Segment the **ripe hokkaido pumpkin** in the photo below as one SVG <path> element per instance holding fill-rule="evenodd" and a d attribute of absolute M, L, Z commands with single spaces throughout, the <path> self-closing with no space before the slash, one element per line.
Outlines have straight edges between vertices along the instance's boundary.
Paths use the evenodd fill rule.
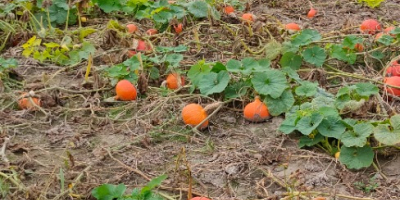
<path fill-rule="evenodd" d="M 396 60 L 391 63 L 390 64 L 386 71 L 386 76 L 400 76 L 400 60 Z"/>
<path fill-rule="evenodd" d="M 40 99 L 39 99 L 35 97 L 31 97 L 32 101 L 32 102 L 29 100 L 28 93 L 24 93 L 19 97 L 22 98 L 18 101 L 18 105 L 20 109 L 36 110 L 37 109 L 34 104 L 35 104 L 40 107 L 41 105 Z"/>
<path fill-rule="evenodd" d="M 195 197 L 193 198 L 189 199 L 191 200 L 211 200 L 211 199 L 204 197 Z"/>
<path fill-rule="evenodd" d="M 135 100 L 137 96 L 137 90 L 133 84 L 130 81 L 126 80 L 122 80 L 118 82 L 116 86 L 116 94 L 115 99 L 117 100 L 128 101 Z"/>
<path fill-rule="evenodd" d="M 360 28 L 363 33 L 374 34 L 377 32 L 382 30 L 382 28 L 378 21 L 374 19 L 368 19 L 364 21 L 363 21 L 360 27 Z"/>
<path fill-rule="evenodd" d="M 177 89 L 185 85 L 185 81 L 184 77 L 179 75 L 180 74 L 174 73 L 172 73 L 168 75 L 166 81 L 166 86 L 170 89 Z M 180 82 L 178 81 L 179 79 L 178 77 L 180 77 Z"/>
<path fill-rule="evenodd" d="M 393 76 L 391 77 L 386 77 L 384 81 L 385 84 L 388 84 L 386 85 L 385 86 L 385 92 L 386 92 L 395 96 L 400 96 L 400 89 L 394 88 L 389 86 L 393 86 L 400 87 L 400 76 Z"/>
<path fill-rule="evenodd" d="M 201 105 L 193 103 L 191 104 L 189 104 L 184 107 L 181 114 L 182 116 L 182 118 L 185 124 L 194 127 L 201 123 L 204 119 L 206 119 L 208 115 Z M 199 128 L 202 129 L 206 128 L 208 125 L 209 121 L 207 120 L 202 124 L 201 124 Z"/>
<path fill-rule="evenodd" d="M 269 118 L 270 116 L 268 109 L 264 102 L 263 102 L 259 99 L 261 98 L 257 96 L 254 101 L 246 105 L 244 109 L 244 118 L 252 122 L 261 122 Z"/>

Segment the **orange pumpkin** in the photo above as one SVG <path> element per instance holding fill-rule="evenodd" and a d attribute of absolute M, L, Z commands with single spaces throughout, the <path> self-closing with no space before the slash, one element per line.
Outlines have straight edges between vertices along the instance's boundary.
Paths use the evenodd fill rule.
<path fill-rule="evenodd" d="M 390 64 L 386 71 L 386 76 L 400 76 L 400 64 L 399 62 L 400 60 L 395 60 L 397 61 L 394 61 L 391 63 Z"/>
<path fill-rule="evenodd" d="M 229 15 L 230 14 L 234 12 L 235 11 L 234 7 L 230 6 L 226 6 L 225 8 L 224 6 L 224 13 Z"/>
<path fill-rule="evenodd" d="M 185 81 L 184 77 L 179 75 L 180 74 L 174 73 L 170 73 L 172 74 L 169 74 L 166 80 L 166 86 L 170 89 L 176 89 L 180 87 L 185 85 Z M 179 80 L 178 78 L 180 76 L 181 81 L 179 84 L 178 80 Z"/>
<path fill-rule="evenodd" d="M 127 24 L 126 27 L 129 33 L 133 33 L 137 31 L 138 29 L 138 27 L 134 24 Z"/>
<path fill-rule="evenodd" d="M 35 104 L 40 107 L 41 105 L 40 99 L 39 99 L 35 97 L 31 97 L 32 101 L 32 102 L 29 100 L 29 97 L 24 97 L 29 93 L 24 93 L 19 97 L 22 98 L 18 101 L 18 105 L 20 109 L 36 110 Z M 32 103 L 33 102 L 34 103 L 33 105 Z"/>
<path fill-rule="evenodd" d="M 137 91 L 135 87 L 130 81 L 126 80 L 122 80 L 118 82 L 116 86 L 116 94 L 117 94 L 115 98 L 117 100 L 128 101 L 135 100 L 137 96 Z"/>
<path fill-rule="evenodd" d="M 182 116 L 182 118 L 185 124 L 194 127 L 201 123 L 204 119 L 206 119 L 208 115 L 201 105 L 193 103 L 191 104 L 189 104 L 184 107 L 181 114 Z M 200 129 L 203 129 L 207 127 L 209 122 L 207 119 L 204 123 L 199 126 Z"/>
<path fill-rule="evenodd" d="M 264 102 L 260 101 L 260 98 L 257 96 L 254 101 L 246 105 L 244 109 L 244 118 L 252 122 L 261 122 L 269 118 L 270 116 L 268 109 Z"/>
<path fill-rule="evenodd" d="M 195 197 L 193 198 L 189 199 L 191 200 L 211 200 L 211 199 L 204 197 Z"/>
<path fill-rule="evenodd" d="M 300 26 L 298 24 L 294 23 L 290 23 L 285 25 L 285 29 L 291 34 L 295 33 L 296 32 L 301 30 Z"/>
<path fill-rule="evenodd" d="M 309 19 L 313 18 L 316 14 L 317 12 L 318 11 L 313 8 L 311 8 L 308 13 L 307 16 Z"/>
<path fill-rule="evenodd" d="M 147 35 L 151 35 L 149 36 L 154 35 L 158 33 L 157 29 L 150 29 L 146 31 Z"/>
<path fill-rule="evenodd" d="M 400 89 L 394 88 L 389 86 L 393 86 L 400 87 L 400 76 L 393 76 L 391 77 L 386 77 L 384 81 L 385 84 L 388 84 L 385 87 L 385 92 L 386 92 L 395 96 L 400 96 Z"/>
<path fill-rule="evenodd" d="M 249 23 L 254 22 L 254 17 L 256 17 L 252 14 L 250 13 L 246 13 L 242 15 L 241 19 L 245 22 Z"/>
<path fill-rule="evenodd" d="M 382 28 L 378 21 L 374 19 L 368 19 L 364 21 L 363 21 L 360 27 L 360 28 L 363 33 L 374 34 L 377 32 L 382 30 Z"/>

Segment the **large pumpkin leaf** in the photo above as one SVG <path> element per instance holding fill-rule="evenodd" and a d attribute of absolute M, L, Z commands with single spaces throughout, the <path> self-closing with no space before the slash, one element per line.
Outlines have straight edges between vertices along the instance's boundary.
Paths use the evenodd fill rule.
<path fill-rule="evenodd" d="M 310 147 L 315 145 L 323 141 L 324 139 L 324 137 L 322 135 L 318 134 L 316 135 L 312 137 L 311 137 L 304 135 L 300 138 L 299 143 L 299 148 L 302 148 L 306 146 Z"/>
<path fill-rule="evenodd" d="M 302 81 L 300 86 L 296 88 L 295 93 L 300 96 L 303 96 L 310 97 L 315 95 L 317 91 L 318 83 L 315 83 L 307 81 Z"/>
<path fill-rule="evenodd" d="M 203 18 L 208 16 L 208 4 L 204 1 L 200 0 L 196 0 L 189 3 L 188 4 L 187 8 L 188 10 L 194 17 L 199 18 Z"/>
<path fill-rule="evenodd" d="M 292 133 L 296 128 L 296 123 L 299 117 L 297 115 L 293 114 L 291 115 L 287 115 L 285 119 L 281 124 L 279 128 L 279 131 L 284 132 L 282 133 L 288 134 Z"/>
<path fill-rule="evenodd" d="M 303 57 L 305 61 L 318 67 L 322 67 L 322 66 L 325 61 L 327 55 L 326 55 L 325 51 L 321 47 L 315 46 L 314 47 L 310 47 L 305 49 L 302 54 Z"/>
<path fill-rule="evenodd" d="M 292 41 L 292 44 L 299 46 L 304 46 L 312 43 L 313 42 L 321 40 L 322 36 L 317 32 L 319 31 L 308 29 L 304 29 L 301 33 L 295 36 Z"/>
<path fill-rule="evenodd" d="M 201 93 L 205 95 L 208 95 L 221 92 L 224 91 L 228 84 L 230 79 L 230 77 L 227 71 L 220 71 L 219 73 L 211 72 L 203 76 L 199 83 L 199 88 Z"/>
<path fill-rule="evenodd" d="M 253 85 L 255 90 L 259 93 L 265 95 L 269 95 L 273 98 L 277 98 L 281 96 L 285 89 L 289 86 L 286 79 L 285 75 L 280 71 L 276 70 L 268 70 L 263 73 L 259 73 L 255 74 L 251 81 Z"/>
<path fill-rule="evenodd" d="M 269 111 L 272 116 L 277 116 L 289 110 L 293 105 L 295 101 L 295 100 L 291 91 L 292 90 L 285 90 L 280 97 L 276 98 L 272 98 L 271 96 L 266 96 L 266 102 Z"/>
<path fill-rule="evenodd" d="M 389 128 L 389 125 L 385 124 L 379 124 L 374 130 L 374 136 L 376 140 L 385 145 L 394 145 L 400 143 L 400 115 L 395 115 L 391 117 L 390 122 L 392 129 Z"/>
<path fill-rule="evenodd" d="M 285 52 L 287 53 L 283 54 L 280 60 L 280 64 L 283 68 L 287 67 L 291 67 L 289 68 L 296 70 L 300 69 L 300 67 L 302 63 L 302 58 L 301 56 L 296 54 L 292 52 Z"/>
<path fill-rule="evenodd" d="M 372 133 L 374 128 L 371 124 L 367 123 L 362 123 L 354 125 L 353 130 L 349 130 L 343 133 L 341 140 L 344 146 L 349 147 L 357 146 L 358 147 L 362 147 L 366 144 L 367 140 L 367 139 L 371 134 Z"/>
<path fill-rule="evenodd" d="M 312 131 L 316 129 L 322 121 L 323 120 L 323 116 L 321 114 L 317 113 L 312 113 L 311 115 L 305 116 L 300 119 L 297 123 L 296 127 L 298 131 L 305 135 L 309 135 Z"/>
<path fill-rule="evenodd" d="M 368 167 L 372 164 L 374 156 L 374 154 L 373 150 L 370 146 L 358 147 L 350 147 L 342 146 L 339 158 L 339 161 L 347 166 L 348 168 L 353 169 L 360 169 L 364 167 Z"/>
<path fill-rule="evenodd" d="M 345 132 L 346 128 L 346 127 L 340 119 L 336 117 L 328 117 L 322 121 L 317 128 L 318 132 L 322 135 L 328 137 L 332 137 L 338 139 L 340 139 L 342 134 Z"/>

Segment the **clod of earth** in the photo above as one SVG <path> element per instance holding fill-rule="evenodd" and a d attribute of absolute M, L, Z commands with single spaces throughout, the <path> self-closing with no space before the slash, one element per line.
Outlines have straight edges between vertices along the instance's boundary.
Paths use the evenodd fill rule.
<path fill-rule="evenodd" d="M 246 105 L 244 109 L 244 118 L 252 122 L 261 122 L 269 118 L 270 116 L 268 109 L 264 102 L 260 101 L 260 97 L 256 96 L 254 101 Z"/>
<path fill-rule="evenodd" d="M 201 105 L 193 103 L 191 104 L 189 104 L 184 107 L 181 114 L 182 116 L 182 118 L 185 124 L 194 127 L 201 123 L 204 119 L 206 119 L 208 115 Z M 207 119 L 205 122 L 201 124 L 200 129 L 203 129 L 207 127 L 209 123 Z"/>
<path fill-rule="evenodd" d="M 128 101 L 135 100 L 137 96 L 137 90 L 133 84 L 130 81 L 126 80 L 122 80 L 118 82 L 115 88 L 116 90 L 116 94 L 115 99 L 117 100 Z"/>

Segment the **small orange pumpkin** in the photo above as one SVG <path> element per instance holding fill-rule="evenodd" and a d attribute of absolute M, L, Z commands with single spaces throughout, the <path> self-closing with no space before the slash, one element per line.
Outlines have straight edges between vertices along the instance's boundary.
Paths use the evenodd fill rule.
<path fill-rule="evenodd" d="M 156 29 L 150 29 L 146 31 L 146 34 L 151 36 L 157 34 L 158 32 L 158 30 Z"/>
<path fill-rule="evenodd" d="M 41 105 L 40 99 L 39 99 L 35 97 L 31 97 L 32 101 L 32 102 L 29 100 L 29 97 L 24 97 L 29 94 L 28 93 L 24 93 L 19 97 L 22 98 L 18 101 L 18 105 L 20 109 L 36 110 L 35 104 L 40 107 Z M 33 102 L 34 103 L 33 105 L 32 103 Z"/>
<path fill-rule="evenodd" d="M 388 85 L 385 86 L 385 90 L 386 92 L 395 96 L 400 96 L 400 89 L 394 88 L 389 86 L 393 86 L 400 87 L 400 76 L 393 76 L 391 77 L 387 77 L 384 79 L 384 83 Z"/>
<path fill-rule="evenodd" d="M 368 19 L 364 21 L 363 21 L 360 27 L 361 31 L 361 32 L 371 34 L 375 34 L 377 32 L 382 30 L 382 28 L 378 21 L 374 19 Z"/>
<path fill-rule="evenodd" d="M 174 73 L 170 73 L 172 74 L 169 74 L 166 80 L 166 86 L 170 89 L 176 89 L 180 87 L 185 85 L 185 81 L 184 77 L 179 75 L 180 74 Z M 178 77 L 180 77 L 181 81 L 179 84 L 178 79 L 179 81 Z"/>
<path fill-rule="evenodd" d="M 270 116 L 268 109 L 264 102 L 260 101 L 260 97 L 256 96 L 254 101 L 246 105 L 244 109 L 244 118 L 252 122 L 261 122 L 269 118 Z"/>
<path fill-rule="evenodd" d="M 116 86 L 116 93 L 117 95 L 115 97 L 116 100 L 128 101 L 135 100 L 137 96 L 137 91 L 135 87 L 130 81 L 126 80 L 122 80 L 118 82 Z"/>
<path fill-rule="evenodd" d="M 204 119 L 206 119 L 208 115 L 201 105 L 193 103 L 191 104 L 189 104 L 184 107 L 181 114 L 182 116 L 182 118 L 185 124 L 194 127 L 201 123 Z M 201 124 L 199 128 L 202 129 L 206 128 L 208 125 L 209 121 L 207 120 L 202 124 Z"/>
<path fill-rule="evenodd" d="M 225 8 L 224 6 L 224 13 L 229 15 L 230 14 L 234 12 L 235 11 L 234 7 L 230 6 L 226 6 Z"/>

